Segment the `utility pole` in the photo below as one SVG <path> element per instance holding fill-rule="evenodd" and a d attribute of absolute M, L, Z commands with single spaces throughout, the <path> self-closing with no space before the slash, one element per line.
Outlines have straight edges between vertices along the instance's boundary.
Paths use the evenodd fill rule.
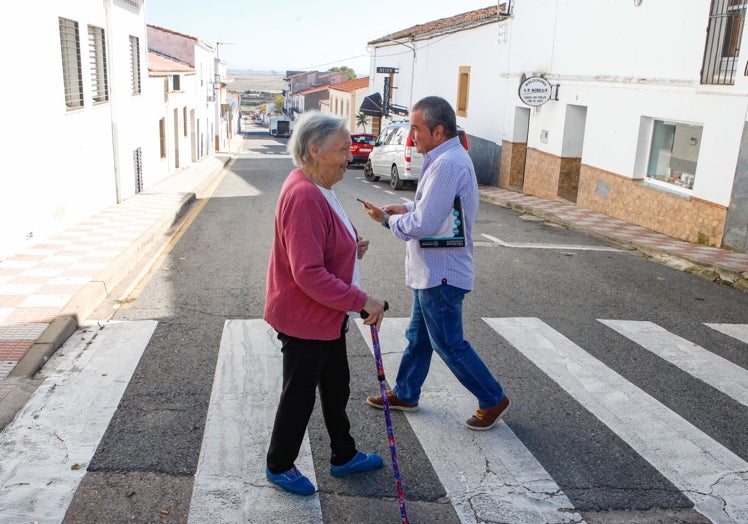
<path fill-rule="evenodd" d="M 216 42 L 217 58 L 218 59 L 220 60 L 220 46 L 225 45 L 236 45 L 235 43 L 229 42 Z"/>

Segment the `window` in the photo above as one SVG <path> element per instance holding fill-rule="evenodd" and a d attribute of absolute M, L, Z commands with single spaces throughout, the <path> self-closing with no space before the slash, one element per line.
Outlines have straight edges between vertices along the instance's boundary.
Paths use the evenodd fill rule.
<path fill-rule="evenodd" d="M 188 135 L 188 114 L 187 109 L 185 106 L 183 109 L 183 134 L 186 138 Z"/>
<path fill-rule="evenodd" d="M 107 65 L 105 41 L 105 31 L 101 28 L 89 25 L 88 27 L 89 53 L 93 99 L 94 102 L 104 102 L 108 101 L 108 88 Z"/>
<path fill-rule="evenodd" d="M 713 84 L 730 85 L 734 84 L 734 77 L 740 50 L 740 45 L 748 1 L 744 0 L 712 0 L 703 62 L 701 74 L 701 84 Z"/>
<path fill-rule="evenodd" d="M 456 111 L 457 116 L 467 117 L 469 93 L 470 74 L 471 66 L 463 66 L 459 68 L 457 104 Z"/>
<path fill-rule="evenodd" d="M 172 76 L 172 90 L 175 91 L 180 91 L 181 89 L 180 75 L 176 74 Z"/>
<path fill-rule="evenodd" d="M 140 61 L 139 46 L 139 37 L 131 36 L 129 37 L 130 43 L 130 57 L 131 79 L 131 89 L 133 96 L 141 93 Z"/>
<path fill-rule="evenodd" d="M 159 119 L 160 152 L 160 158 L 165 160 L 166 156 L 166 122 L 165 118 Z"/>
<path fill-rule="evenodd" d="M 115 4 L 119 5 L 119 6 L 127 8 L 131 11 L 137 13 L 139 12 L 142 2 L 142 0 L 115 0 Z"/>
<path fill-rule="evenodd" d="M 647 174 L 648 178 L 689 189 L 693 189 L 702 133 L 702 126 L 659 120 L 654 120 L 653 130 Z"/>
<path fill-rule="evenodd" d="M 61 47 L 63 76 L 65 95 L 65 102 L 68 110 L 76 109 L 83 107 L 83 96 L 81 62 L 78 23 L 74 21 L 62 18 L 59 18 L 59 27 Z"/>
<path fill-rule="evenodd" d="M 401 145 L 405 143 L 407 139 L 409 132 L 409 128 L 404 127 L 400 127 L 395 134 L 391 140 L 391 143 Z"/>
<path fill-rule="evenodd" d="M 392 138 L 397 132 L 399 129 L 399 127 L 393 126 L 388 126 L 383 132 L 380 138 L 380 143 L 385 144 L 389 144 Z"/>

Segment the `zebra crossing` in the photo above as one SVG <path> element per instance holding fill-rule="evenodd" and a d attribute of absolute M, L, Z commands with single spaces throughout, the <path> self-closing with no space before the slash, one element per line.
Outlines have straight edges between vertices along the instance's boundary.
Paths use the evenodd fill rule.
<path fill-rule="evenodd" d="M 77 331 L 44 368 L 45 381 L 10 425 L 0 435 L 0 523 L 61 522 L 158 322 L 154 321 L 108 322 Z M 692 424 L 541 319 L 525 318 L 483 318 L 484 323 L 540 371 L 544 379 L 565 391 L 579 406 L 607 427 L 691 501 L 696 511 L 713 522 L 748 523 L 748 465 L 745 450 L 733 450 Z M 271 328 L 260 319 L 225 320 L 187 522 L 194 524 L 213 522 L 326 522 L 319 492 L 311 497 L 292 497 L 265 481 L 263 465 L 280 387 L 281 363 L 278 343 Z M 460 522 L 538 522 L 559 523 L 584 522 L 583 516 L 539 459 L 506 421 L 489 432 L 471 432 L 461 426 L 466 414 L 475 410 L 475 402 L 436 355 L 421 397 L 421 410 L 404 415 L 444 489 Z M 651 322 L 598 319 L 598 323 L 744 406 L 748 406 L 748 371 L 725 358 Z M 406 318 L 385 318 L 379 334 L 387 377 L 392 383 L 405 345 Z M 704 324 L 704 328 L 748 344 L 748 324 Z M 310 443 L 306 439 L 296 465 L 317 485 Z M 357 320 L 358 333 L 372 351 L 369 327 Z M 397 521 L 396 514 L 381 520 Z"/>

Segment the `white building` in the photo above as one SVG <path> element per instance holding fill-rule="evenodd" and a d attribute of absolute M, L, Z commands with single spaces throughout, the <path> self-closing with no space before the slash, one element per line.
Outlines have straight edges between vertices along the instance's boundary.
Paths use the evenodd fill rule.
<path fill-rule="evenodd" d="M 108 207 L 121 202 L 219 149 L 227 148 L 239 117 L 239 99 L 228 95 L 225 64 L 217 59 L 214 47 L 195 38 L 146 25 L 144 0 L 67 0 L 55 2 L 15 4 L 12 14 L 1 21 L 7 49 L 5 67 L 18 78 L 1 83 L 5 99 L 23 102 L 6 104 L 5 116 L 13 135 L 4 142 L 3 158 L 7 159 L 0 200 L 0 259 L 32 245 Z M 23 28 L 34 27 L 34 44 L 18 53 L 16 44 L 27 36 Z"/>
<path fill-rule="evenodd" d="M 147 102 L 146 26 L 142 0 L 105 0 L 101 2 L 67 0 L 63 2 L 14 3 L 12 16 L 3 16 L 2 31 L 6 49 L 4 67 L 7 74 L 1 89 L 6 101 L 4 118 L 12 135 L 3 141 L 3 157 L 6 163 L 0 196 L 0 257 L 15 252 L 100 210 L 134 195 L 136 191 L 138 163 L 144 171 L 148 169 L 146 155 L 149 123 Z M 19 50 L 18 43 L 27 40 L 29 28 L 33 27 L 34 45 Z"/>
<path fill-rule="evenodd" d="M 329 108 L 332 113 L 345 119 L 348 124 L 348 128 L 351 133 L 364 132 L 360 128 L 358 129 L 357 119 L 358 109 L 363 101 L 369 90 L 369 77 L 363 77 L 329 86 Z"/>
<path fill-rule="evenodd" d="M 193 105 L 187 108 L 187 127 L 190 138 L 189 160 L 196 161 L 213 154 L 219 148 L 221 133 L 218 123 L 220 102 L 216 103 L 218 93 L 224 87 L 216 67 L 216 52 L 214 47 L 198 38 L 155 26 L 148 25 L 148 44 L 149 50 L 174 59 L 193 68 L 195 75 L 184 75 L 185 85 L 174 91 L 194 94 Z M 167 134 L 171 129 L 184 128 L 185 123 L 173 122 L 173 115 L 167 115 Z"/>
<path fill-rule="evenodd" d="M 154 129 L 153 138 L 158 145 L 159 170 L 153 173 L 158 179 L 174 173 L 198 158 L 198 139 L 196 131 L 196 93 L 197 83 L 195 77 L 195 69 L 189 64 L 153 51 L 149 51 L 148 63 L 149 71 L 149 82 L 153 83 L 152 92 L 160 96 L 152 96 L 152 119 Z"/>
<path fill-rule="evenodd" d="M 400 31 L 370 42 L 372 91 L 383 92 L 385 78 L 395 85 L 391 103 L 407 107 L 426 95 L 442 95 L 456 107 L 459 123 L 470 134 L 470 150 L 481 184 L 495 184 L 545 198 L 564 199 L 687 241 L 747 251 L 748 242 L 748 133 L 744 133 L 748 108 L 746 58 L 738 54 L 747 36 L 742 30 L 746 14 L 746 0 L 633 0 L 512 0 L 501 15 L 494 6 Z M 535 100 L 519 98 L 520 86 L 536 88 Z M 377 73 L 377 67 L 395 68 L 397 73 Z"/>

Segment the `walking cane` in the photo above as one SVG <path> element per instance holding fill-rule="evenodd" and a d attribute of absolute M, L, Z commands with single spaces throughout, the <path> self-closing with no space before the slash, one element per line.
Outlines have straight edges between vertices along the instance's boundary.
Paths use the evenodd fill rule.
<path fill-rule="evenodd" d="M 390 451 L 393 467 L 395 482 L 402 521 L 402 524 L 408 524 L 408 520 L 402 487 L 393 428 L 391 421 L 389 401 L 387 391 L 378 334 L 375 323 L 370 325 L 372 341 L 377 369 L 377 374 L 380 386 L 380 390 L 382 397 Z M 365 311 L 361 311 L 361 316 L 364 320 L 369 314 Z M 388 310 L 388 304 L 386 301 L 384 310 Z"/>

